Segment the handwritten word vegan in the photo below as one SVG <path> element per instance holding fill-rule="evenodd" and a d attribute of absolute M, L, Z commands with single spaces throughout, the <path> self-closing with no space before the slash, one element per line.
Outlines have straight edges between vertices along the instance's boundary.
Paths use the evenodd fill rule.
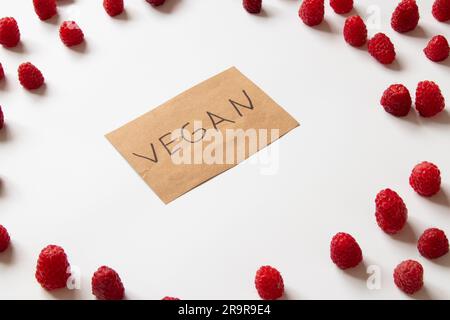
<path fill-rule="evenodd" d="M 223 132 L 219 130 L 223 124 L 230 123 L 235 123 L 239 118 L 244 117 L 243 110 L 254 110 L 254 103 L 246 91 L 242 89 L 242 92 L 247 101 L 245 104 L 230 99 L 228 100 L 230 107 L 234 112 L 237 119 L 227 117 L 223 115 L 216 114 L 210 111 L 205 111 L 211 125 L 204 126 L 202 122 L 194 120 L 192 132 L 186 129 L 192 122 L 186 122 L 177 129 L 166 133 L 158 138 L 159 142 L 163 149 L 172 159 L 173 163 L 178 164 L 221 164 L 225 163 L 229 164 L 238 163 L 245 159 L 246 150 L 250 155 L 254 153 L 271 142 L 279 138 L 279 130 L 273 128 L 268 139 L 268 130 L 264 129 L 225 129 Z M 158 163 L 158 152 L 153 141 L 150 145 L 150 154 L 145 154 L 133 153 L 134 156 L 147 160 L 153 163 Z M 211 142 L 204 147 L 205 142 Z"/>

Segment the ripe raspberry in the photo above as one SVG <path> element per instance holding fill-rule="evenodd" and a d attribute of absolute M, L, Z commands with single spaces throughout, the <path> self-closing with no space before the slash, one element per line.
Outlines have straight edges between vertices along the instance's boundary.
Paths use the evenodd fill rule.
<path fill-rule="evenodd" d="M 408 211 L 401 197 L 394 191 L 390 189 L 386 189 L 379 192 L 376 197 L 375 201 L 376 207 L 376 212 L 375 214 L 377 223 L 381 229 L 385 232 L 389 234 L 394 234 L 401 230 L 404 226 L 407 220 L 408 215 Z"/>
<path fill-rule="evenodd" d="M 371 55 L 382 64 L 391 64 L 395 59 L 396 54 L 394 46 L 389 38 L 385 34 L 381 33 L 377 33 L 374 37 L 369 40 L 368 45 L 368 50 Z"/>
<path fill-rule="evenodd" d="M 145 0 L 153 6 L 159 6 L 165 3 L 165 0 Z"/>
<path fill-rule="evenodd" d="M 444 60 L 448 58 L 450 51 L 449 43 L 445 37 L 441 35 L 439 35 L 432 38 L 425 49 L 424 50 L 425 55 L 432 61 L 437 62 L 443 61 Z"/>
<path fill-rule="evenodd" d="M 352 268 L 357 266 L 362 260 L 362 252 L 360 247 L 356 241 L 351 235 L 346 233 L 340 232 L 335 235 L 332 239 L 330 247 L 330 255 L 332 260 L 339 268 L 344 269 Z"/>
<path fill-rule="evenodd" d="M 279 271 L 274 268 L 270 266 L 262 266 L 257 272 L 255 278 L 255 285 L 259 295 L 262 299 L 267 300 L 274 300 L 279 298 L 283 295 L 284 291 L 284 286 L 283 279 Z"/>
<path fill-rule="evenodd" d="M 450 20 L 450 0 L 436 0 L 433 5 L 432 12 L 433 15 L 438 21 L 443 22 Z"/>
<path fill-rule="evenodd" d="M 1 63 L 0 64 L 0 80 L 4 79 L 5 76 L 3 67 Z"/>
<path fill-rule="evenodd" d="M 41 87 L 44 82 L 44 78 L 40 70 L 32 64 L 29 62 L 25 62 L 27 63 L 23 63 L 19 66 L 18 71 L 19 80 L 22 86 L 29 90 L 33 90 L 38 88 Z"/>
<path fill-rule="evenodd" d="M 15 19 L 11 17 L 7 17 L 0 19 L 0 44 L 1 44 L 6 47 L 14 47 L 19 43 L 20 39 L 20 32 L 17 23 Z"/>
<path fill-rule="evenodd" d="M 418 164 L 413 169 L 409 179 L 409 182 L 412 188 L 420 195 L 427 197 L 433 196 L 435 194 L 440 190 L 441 181 L 440 170 L 435 164 L 426 161 Z"/>
<path fill-rule="evenodd" d="M 449 242 L 445 234 L 442 230 L 435 228 L 430 228 L 425 230 L 421 236 L 418 241 L 418 245 L 417 246 L 420 253 L 423 257 L 430 259 L 435 259 L 440 257 L 446 254 L 449 250 Z"/>
<path fill-rule="evenodd" d="M 262 0 L 243 0 L 243 5 L 245 9 L 248 12 L 254 14 L 260 13 L 262 5 Z"/>
<path fill-rule="evenodd" d="M 19 66 L 18 71 L 19 80 L 22 86 L 29 90 L 33 90 L 38 88 L 41 87 L 44 82 L 44 78 L 40 70 L 32 64 L 29 62 L 25 62 L 27 63 L 23 63 Z"/>
<path fill-rule="evenodd" d="M 171 297 L 167 296 L 162 299 L 163 300 L 176 301 L 181 300 L 179 298 Z"/>
<path fill-rule="evenodd" d="M 37 280 L 45 290 L 52 290 L 66 287 L 67 280 L 71 274 L 68 272 L 69 264 L 66 254 L 62 248 L 58 246 L 54 245 L 49 245 L 42 250 L 38 258 L 35 276 Z"/>
<path fill-rule="evenodd" d="M 351 45 L 357 47 L 363 46 L 367 41 L 367 30 L 366 26 L 364 22 L 360 16 L 353 16 L 346 19 L 343 31 L 345 41 Z"/>
<path fill-rule="evenodd" d="M 442 111 L 445 107 L 445 100 L 442 94 L 438 85 L 431 81 L 423 81 L 418 84 L 416 91 L 416 100 L 415 102 L 416 108 L 420 115 L 424 117 L 430 117 L 434 116 Z"/>
<path fill-rule="evenodd" d="M 56 0 L 33 0 L 34 8 L 36 13 L 41 20 L 46 20 L 56 15 L 57 11 Z"/>
<path fill-rule="evenodd" d="M 4 228 L 1 224 L 0 227 L 0 252 L 4 252 L 9 246 L 10 242 L 10 237 L 6 228 Z M 1 116 L 1 107 L 0 110 L 0 121 L 2 117 Z M 0 122 L 1 124 L 1 120 Z"/>
<path fill-rule="evenodd" d="M 350 12 L 353 8 L 353 0 L 330 0 L 330 5 L 337 14 L 345 14 Z"/>
<path fill-rule="evenodd" d="M 66 21 L 61 24 L 59 32 L 62 41 L 65 45 L 69 47 L 81 44 L 84 40 L 84 36 L 83 32 L 77 24 L 73 21 Z"/>
<path fill-rule="evenodd" d="M 4 126 L 4 116 L 1 106 L 0 107 L 0 131 Z"/>
<path fill-rule="evenodd" d="M 124 1 L 122 0 L 104 0 L 103 3 L 104 8 L 108 15 L 112 16 L 110 17 L 116 16 L 120 14 L 124 11 Z"/>
<path fill-rule="evenodd" d="M 402 117 L 407 115 L 411 109 L 412 101 L 410 94 L 407 88 L 400 84 L 392 84 L 389 88 L 385 90 L 381 99 L 381 104 L 384 108 L 386 112 L 398 117 Z"/>
<path fill-rule="evenodd" d="M 299 15 L 302 20 L 306 25 L 310 26 L 314 26 L 319 24 L 323 21 L 324 17 L 324 0 L 303 0 L 299 10 Z"/>
<path fill-rule="evenodd" d="M 124 296 L 124 287 L 120 278 L 116 271 L 106 266 L 101 266 L 94 274 L 92 278 L 92 293 L 100 300 L 122 300 Z"/>
<path fill-rule="evenodd" d="M 402 262 L 395 268 L 393 273 L 394 281 L 398 288 L 408 294 L 413 294 L 418 291 L 423 287 L 423 268 L 421 264 L 416 261 L 412 260 L 407 260 Z"/>
<path fill-rule="evenodd" d="M 398 32 L 403 33 L 410 31 L 416 28 L 418 24 L 420 16 L 419 15 L 419 10 L 415 0 L 402 0 L 399 4 L 393 13 L 391 19 L 391 25 L 394 30 Z"/>

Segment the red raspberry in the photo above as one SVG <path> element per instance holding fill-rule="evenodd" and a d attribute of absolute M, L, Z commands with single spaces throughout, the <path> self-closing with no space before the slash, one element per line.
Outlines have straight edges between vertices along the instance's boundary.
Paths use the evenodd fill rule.
<path fill-rule="evenodd" d="M 350 12 L 353 8 L 353 0 L 330 0 L 330 5 L 337 14 L 345 14 Z"/>
<path fill-rule="evenodd" d="M 363 46 L 367 41 L 367 30 L 366 26 L 364 22 L 360 16 L 353 16 L 346 19 L 343 31 L 345 41 L 351 45 L 357 47 Z"/>
<path fill-rule="evenodd" d="M 45 290 L 52 290 L 66 287 L 67 281 L 70 275 L 68 268 L 70 266 L 63 248 L 55 245 L 49 245 L 42 250 L 38 258 L 35 276 L 37 280 Z"/>
<path fill-rule="evenodd" d="M 103 3 L 104 8 L 108 15 L 112 16 L 110 17 L 116 16 L 120 14 L 124 11 L 124 1 L 122 0 L 104 0 Z"/>
<path fill-rule="evenodd" d="M 120 278 L 116 271 L 106 266 L 101 266 L 94 274 L 92 278 L 92 293 L 100 300 L 122 300 L 124 296 L 124 287 Z"/>
<path fill-rule="evenodd" d="M 274 300 L 279 298 L 283 295 L 284 291 L 284 284 L 282 276 L 278 270 L 270 266 L 262 266 L 257 272 L 255 278 L 255 285 L 259 295 L 262 299 L 267 300 Z"/>
<path fill-rule="evenodd" d="M 61 24 L 59 32 L 62 41 L 65 45 L 69 47 L 81 44 L 84 40 L 84 36 L 83 32 L 77 24 L 73 21 L 66 21 Z"/>
<path fill-rule="evenodd" d="M 450 0 L 436 0 L 433 5 L 432 12 L 433 16 L 439 21 L 444 22 L 450 20 Z"/>
<path fill-rule="evenodd" d="M 435 228 L 430 228 L 425 230 L 421 236 L 418 241 L 418 245 L 417 246 L 420 253 L 423 257 L 430 259 L 435 259 L 440 257 L 446 254 L 449 250 L 449 242 L 445 234 L 442 230 Z"/>
<path fill-rule="evenodd" d="M 396 54 L 394 46 L 388 36 L 382 33 L 377 33 L 374 37 L 369 40 L 368 45 L 368 50 L 371 55 L 382 64 L 391 64 L 395 59 Z"/>
<path fill-rule="evenodd" d="M 421 264 L 416 261 L 412 260 L 407 260 L 402 262 L 395 268 L 393 276 L 394 277 L 394 281 L 398 288 L 408 294 L 413 294 L 418 291 L 423 287 L 423 268 Z"/>
<path fill-rule="evenodd" d="M 171 297 L 167 296 L 162 299 L 163 300 L 176 301 L 181 300 L 179 298 Z"/>
<path fill-rule="evenodd" d="M 419 10 L 415 0 L 402 0 L 399 4 L 393 13 L 391 19 L 391 25 L 394 30 L 398 32 L 403 33 L 413 30 L 417 27 L 420 18 L 419 14 Z"/>
<path fill-rule="evenodd" d="M 375 214 L 377 223 L 381 229 L 385 232 L 389 234 L 394 234 L 401 230 L 404 226 L 407 220 L 408 215 L 408 211 L 401 197 L 394 191 L 390 189 L 386 189 L 379 192 L 376 197 L 375 201 L 376 207 L 376 212 Z"/>
<path fill-rule="evenodd" d="M 34 8 L 36 13 L 41 20 L 46 20 L 56 15 L 57 11 L 56 0 L 33 0 Z"/>
<path fill-rule="evenodd" d="M 5 76 L 3 67 L 1 63 L 0 64 L 0 80 L 4 79 Z"/>
<path fill-rule="evenodd" d="M 10 242 L 10 237 L 6 228 L 1 225 L 0 226 L 0 252 L 4 252 L 9 246 Z M 1 123 L 2 115 L 1 111 L 1 107 L 0 109 L 0 125 Z M 1 129 L 1 125 L 0 127 Z"/>
<path fill-rule="evenodd" d="M 450 51 L 449 43 L 445 37 L 441 35 L 437 35 L 431 39 L 427 46 L 424 50 L 425 55 L 431 60 L 435 62 L 439 62 L 444 60 L 448 58 Z"/>
<path fill-rule="evenodd" d="M 386 112 L 398 117 L 402 117 L 407 115 L 411 109 L 412 101 L 410 94 L 407 88 L 400 84 L 392 84 L 389 88 L 385 90 L 381 99 L 381 104 L 384 108 Z"/>
<path fill-rule="evenodd" d="M 330 255 L 332 260 L 339 268 L 344 269 L 352 268 L 357 266 L 362 260 L 362 252 L 360 247 L 356 241 L 351 235 L 346 233 L 340 232 L 335 235 L 332 239 L 330 247 Z"/>
<path fill-rule="evenodd" d="M 314 26 L 319 24 L 323 21 L 324 17 L 324 0 L 304 0 L 301 5 L 299 11 L 299 15 L 302 20 L 306 25 L 310 26 Z"/>
<path fill-rule="evenodd" d="M 442 94 L 438 85 L 431 81 L 423 81 L 418 84 L 416 91 L 416 100 L 415 102 L 416 108 L 420 115 L 424 117 L 430 117 L 434 116 L 442 111 L 445 107 L 445 100 Z"/>
<path fill-rule="evenodd" d="M 165 3 L 165 0 L 145 0 L 153 6 L 159 6 Z"/>
<path fill-rule="evenodd" d="M 245 9 L 248 12 L 254 14 L 260 13 L 262 5 L 262 0 L 243 0 L 243 5 Z"/>
<path fill-rule="evenodd" d="M 19 43 L 20 39 L 20 32 L 17 23 L 15 19 L 11 17 L 7 17 L 0 19 L 0 44 L 1 44 L 6 47 L 14 47 Z"/>
<path fill-rule="evenodd" d="M 19 80 L 22 86 L 29 90 L 33 90 L 38 88 L 41 87 L 44 82 L 44 78 L 40 70 L 32 64 L 29 62 L 25 62 L 27 63 L 23 63 L 19 66 L 18 71 Z"/>
<path fill-rule="evenodd" d="M 4 116 L 1 106 L 0 107 L 0 131 L 4 126 Z"/>
<path fill-rule="evenodd" d="M 419 195 L 427 197 L 433 196 L 435 194 L 440 190 L 441 181 L 440 170 L 435 164 L 426 161 L 420 163 L 414 167 L 410 176 L 409 181 L 411 186 Z"/>

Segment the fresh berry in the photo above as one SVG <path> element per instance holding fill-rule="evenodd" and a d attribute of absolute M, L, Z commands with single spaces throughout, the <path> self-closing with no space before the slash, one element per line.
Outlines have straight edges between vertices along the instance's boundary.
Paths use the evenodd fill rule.
<path fill-rule="evenodd" d="M 0 80 L 4 79 L 5 76 L 3 67 L 1 63 L 0 64 Z"/>
<path fill-rule="evenodd" d="M 161 300 L 176 301 L 180 300 L 179 298 L 167 296 L 165 297 Z"/>
<path fill-rule="evenodd" d="M 435 259 L 440 257 L 446 254 L 449 250 L 449 242 L 444 232 L 437 228 L 429 228 L 423 232 L 418 241 L 418 249 L 421 255 L 426 258 L 431 259 Z"/>
<path fill-rule="evenodd" d="M 77 24 L 76 22 L 72 21 L 66 21 L 61 24 L 59 32 L 62 41 L 65 45 L 69 47 L 81 44 L 84 40 L 84 36 L 83 32 Z"/>
<path fill-rule="evenodd" d="M 104 8 L 108 15 L 112 16 L 110 17 L 116 16 L 120 14 L 124 11 L 124 1 L 122 0 L 104 0 L 103 3 Z"/>
<path fill-rule="evenodd" d="M 384 108 L 386 112 L 398 117 L 402 117 L 407 115 L 411 109 L 412 101 L 409 91 L 406 87 L 400 84 L 394 84 L 385 90 L 381 99 L 381 104 Z"/>
<path fill-rule="evenodd" d="M 19 43 L 20 39 L 20 32 L 18 26 L 18 25 L 15 19 L 11 17 L 6 17 L 1 19 L 0 20 L 0 44 L 1 44 L 6 47 L 14 47 Z"/>
<path fill-rule="evenodd" d="M 116 271 L 106 266 L 101 266 L 94 274 L 92 278 L 92 293 L 100 300 L 122 300 L 124 296 L 124 287 L 120 278 Z"/>
<path fill-rule="evenodd" d="M 46 20 L 56 15 L 57 11 L 56 0 L 33 0 L 34 8 L 36 13 L 41 20 Z"/>
<path fill-rule="evenodd" d="M 418 291 L 423 287 L 423 268 L 421 264 L 416 261 L 412 260 L 407 260 L 402 262 L 395 268 L 393 276 L 396 286 L 403 291 L 408 294 L 413 294 Z"/>
<path fill-rule="evenodd" d="M 337 14 L 345 14 L 350 12 L 353 8 L 353 0 L 330 0 L 330 5 Z"/>
<path fill-rule="evenodd" d="M 260 13 L 262 5 L 262 0 L 243 0 L 243 6 L 247 12 L 254 14 Z"/>
<path fill-rule="evenodd" d="M 145 0 L 153 6 L 159 6 L 165 3 L 165 0 Z"/>
<path fill-rule="evenodd" d="M 299 15 L 302 20 L 306 25 L 310 26 L 314 26 L 318 25 L 323 21 L 324 17 L 324 0 L 303 0 L 299 10 Z"/>
<path fill-rule="evenodd" d="M 450 20 L 450 0 L 436 0 L 433 5 L 432 9 L 432 13 L 435 18 L 439 21 L 444 22 Z"/>
<path fill-rule="evenodd" d="M 424 117 L 430 117 L 434 116 L 444 110 L 445 106 L 445 100 L 442 94 L 438 85 L 431 81 L 423 81 L 418 84 L 416 91 L 416 100 L 415 102 L 416 108 L 420 115 Z"/>
<path fill-rule="evenodd" d="M 440 169 L 434 164 L 426 161 L 418 164 L 413 169 L 409 179 L 409 182 L 411 186 L 419 195 L 427 197 L 433 196 L 435 194 L 440 191 L 441 182 Z"/>
<path fill-rule="evenodd" d="M 450 51 L 449 43 L 445 37 L 441 35 L 440 35 L 433 37 L 429 42 L 427 46 L 424 50 L 425 55 L 432 61 L 437 62 L 443 61 L 444 60 L 448 58 Z"/>
<path fill-rule="evenodd" d="M 367 41 L 367 30 L 366 26 L 364 22 L 360 16 L 353 16 L 346 19 L 343 31 L 345 41 L 351 45 L 356 47 L 360 47 L 364 45 Z"/>
<path fill-rule="evenodd" d="M 61 247 L 54 245 L 49 245 L 42 250 L 38 258 L 35 276 L 37 280 L 45 290 L 52 290 L 66 287 L 67 281 L 70 275 L 68 268 L 69 268 L 69 263 L 66 255 L 64 251 Z"/>
<path fill-rule="evenodd" d="M 259 295 L 262 299 L 267 300 L 274 300 L 280 298 L 284 293 L 284 284 L 282 276 L 278 270 L 270 266 L 262 266 L 257 272 L 255 278 L 255 285 Z"/>
<path fill-rule="evenodd" d="M 10 237 L 8 232 L 7 229 L 0 225 L 0 252 L 4 252 L 9 246 L 10 242 Z M 0 125 L 1 123 L 2 116 L 1 111 L 1 107 L 0 109 Z"/>
<path fill-rule="evenodd" d="M 41 87 L 44 82 L 44 78 L 40 70 L 32 64 L 30 62 L 26 62 L 26 63 L 21 64 L 18 69 L 18 72 L 19 80 L 22 86 L 29 90 L 33 90 L 38 88 Z"/>
<path fill-rule="evenodd" d="M 408 211 L 401 197 L 394 191 L 390 189 L 384 189 L 378 193 L 375 200 L 376 208 L 376 212 L 375 214 L 377 223 L 381 229 L 385 232 L 389 234 L 394 234 L 401 230 L 404 226 L 407 220 L 408 215 Z"/>
<path fill-rule="evenodd" d="M 371 55 L 382 64 L 391 64 L 395 59 L 396 54 L 394 46 L 388 36 L 382 33 L 377 33 L 374 37 L 369 40 L 368 45 L 368 50 Z"/>
<path fill-rule="evenodd" d="M 4 116 L 1 106 L 0 107 L 0 131 L 4 126 Z"/>
<path fill-rule="evenodd" d="M 391 20 L 391 25 L 394 30 L 398 32 L 403 33 L 413 30 L 417 27 L 420 18 L 419 14 L 419 10 L 415 0 L 402 0 L 396 8 L 392 15 Z"/>
<path fill-rule="evenodd" d="M 332 239 L 330 247 L 330 256 L 332 260 L 339 268 L 344 269 L 352 268 L 358 265 L 362 260 L 362 252 L 360 247 L 356 241 L 351 235 L 346 233 L 340 232 L 335 235 Z"/>

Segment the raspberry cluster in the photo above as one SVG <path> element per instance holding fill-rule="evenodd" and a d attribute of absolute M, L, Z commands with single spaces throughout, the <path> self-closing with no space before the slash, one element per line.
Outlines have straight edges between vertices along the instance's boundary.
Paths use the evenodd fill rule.
<path fill-rule="evenodd" d="M 408 210 L 402 198 L 394 191 L 388 188 L 380 191 L 375 198 L 375 217 L 378 225 L 386 234 L 395 234 L 401 232 L 408 220 Z M 346 233 L 340 232 L 332 238 L 330 246 L 330 253 L 331 259 L 339 268 L 344 269 L 356 267 L 363 260 L 362 251 L 359 245 L 353 237 Z M 419 195 L 427 197 L 431 196 L 439 192 L 441 181 L 440 171 L 437 166 L 429 162 L 422 162 L 415 166 L 412 171 L 410 177 L 410 185 Z M 394 269 L 393 276 L 394 282 L 399 289 L 408 294 L 413 294 L 420 290 L 423 286 L 423 275 L 424 271 L 422 266 L 419 262 L 412 260 L 407 260 L 402 262 Z M 449 251 L 449 242 L 444 231 L 437 228 L 430 228 L 425 230 L 418 240 L 417 245 L 417 249 L 422 256 L 428 259 L 436 259 L 446 255 Z"/>
<path fill-rule="evenodd" d="M 394 30 L 400 33 L 404 33 L 412 31 L 418 26 L 420 18 L 419 9 L 415 0 L 402 0 L 397 6 L 391 16 L 391 25 Z M 368 51 L 372 57 L 382 64 L 387 65 L 392 64 L 396 58 L 396 49 L 389 36 L 380 31 L 368 40 Z M 352 46 L 357 47 L 362 47 L 367 41 L 367 28 L 360 16 L 355 15 L 347 18 L 344 25 L 343 34 L 345 41 Z M 299 15 L 304 24 L 311 27 L 321 24 L 324 19 L 325 11 L 324 0 L 303 0 L 299 10 Z M 424 51 L 427 57 L 432 61 L 439 62 L 448 58 L 449 54 L 449 46 L 447 41 L 444 36 L 440 35 L 432 38 Z M 436 0 L 433 6 L 433 14 L 438 20 L 443 21 L 448 20 L 450 4 L 450 0 Z M 337 14 L 345 14 L 351 12 L 353 8 L 353 0 L 330 0 L 330 5 Z"/>
<path fill-rule="evenodd" d="M 445 99 L 438 85 L 431 81 L 422 81 L 418 83 L 415 94 L 415 106 L 420 116 L 428 118 L 435 116 L 444 110 L 445 106 Z M 386 89 L 383 94 L 380 102 L 386 112 L 398 117 L 402 117 L 407 115 L 411 109 L 412 101 L 409 91 L 403 84 L 393 84 Z"/>
<path fill-rule="evenodd" d="M 35 277 L 39 284 L 45 289 L 50 291 L 66 287 L 71 275 L 69 262 L 66 253 L 62 247 L 55 245 L 49 245 L 43 249 L 39 255 L 36 267 Z M 91 282 L 93 295 L 100 300 L 119 300 L 123 299 L 125 290 L 119 275 L 116 271 L 106 266 L 102 266 L 93 274 Z M 2 230 L 0 225 L 0 252 L 2 243 Z"/>

